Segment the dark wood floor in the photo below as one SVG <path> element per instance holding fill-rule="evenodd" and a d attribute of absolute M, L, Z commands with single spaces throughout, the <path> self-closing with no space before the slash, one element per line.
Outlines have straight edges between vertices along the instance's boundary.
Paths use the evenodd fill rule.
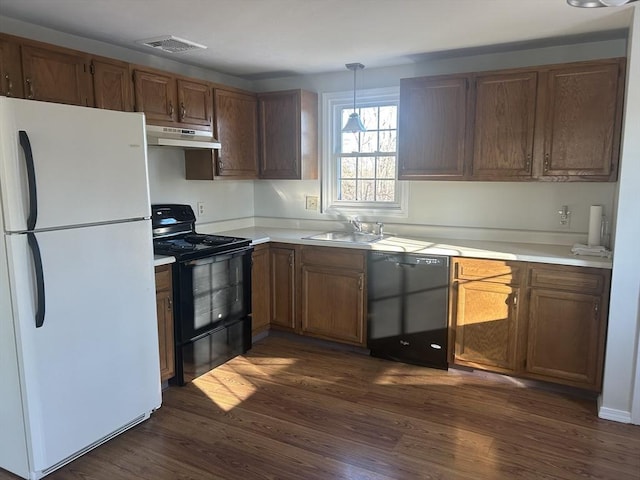
<path fill-rule="evenodd" d="M 451 370 L 440 371 L 380 360 L 356 353 L 273 335 L 259 342 L 246 356 L 236 358 L 183 388 L 171 387 L 164 392 L 164 406 L 147 421 L 47 477 L 51 480 L 103 480 L 126 479 L 163 480 L 243 479 L 595 479 L 640 479 L 640 428 L 597 419 L 595 400 L 536 388 L 505 377 Z M 0 472 L 0 478 L 17 478 Z"/>

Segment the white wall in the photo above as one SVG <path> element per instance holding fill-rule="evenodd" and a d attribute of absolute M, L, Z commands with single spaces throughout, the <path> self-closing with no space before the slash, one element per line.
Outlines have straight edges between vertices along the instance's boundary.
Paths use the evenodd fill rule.
<path fill-rule="evenodd" d="M 197 202 L 203 202 L 205 206 L 205 214 L 197 217 L 197 224 L 202 224 L 247 218 L 252 219 L 254 212 L 254 203 L 253 182 L 244 180 L 233 181 L 225 180 L 185 180 L 185 171 L 184 152 L 179 149 L 156 147 L 150 147 L 148 153 L 151 203 L 181 203 L 190 204 L 196 210 Z"/>
<path fill-rule="evenodd" d="M 614 259 L 603 391 L 599 411 L 600 417 L 640 424 L 640 369 L 640 360 L 638 352 L 640 337 L 640 232 L 640 198 L 637 193 L 640 182 L 640 7 L 635 5 L 628 50 L 626 102 L 622 146 L 622 159 L 620 173 Z"/>

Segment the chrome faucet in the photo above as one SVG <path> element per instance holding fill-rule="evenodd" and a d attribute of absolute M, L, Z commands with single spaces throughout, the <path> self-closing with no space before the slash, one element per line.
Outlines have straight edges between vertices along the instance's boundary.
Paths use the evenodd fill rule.
<path fill-rule="evenodd" d="M 362 232 L 362 223 L 359 219 L 358 217 L 354 217 L 350 219 L 349 218 L 349 223 L 353 226 L 356 232 Z"/>
<path fill-rule="evenodd" d="M 377 230 L 377 234 L 379 237 L 383 237 L 384 233 L 383 234 L 384 223 L 380 222 L 376 222 Z"/>

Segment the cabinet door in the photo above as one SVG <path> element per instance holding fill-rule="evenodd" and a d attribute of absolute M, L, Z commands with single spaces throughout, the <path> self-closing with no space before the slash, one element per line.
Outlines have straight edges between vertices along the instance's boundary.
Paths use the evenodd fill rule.
<path fill-rule="evenodd" d="M 503 372 L 511 372 L 517 369 L 517 353 L 518 301 L 519 288 L 490 282 L 457 282 L 453 291 L 454 295 L 453 305 L 454 309 L 455 346 L 454 363 Z"/>
<path fill-rule="evenodd" d="M 22 75 L 20 53 L 20 47 L 17 43 L 0 37 L 0 96 L 23 98 Z"/>
<path fill-rule="evenodd" d="M 297 179 L 301 178 L 300 169 L 300 100 L 299 91 L 276 93 L 258 96 L 261 141 L 260 174 L 262 178 L 284 178 Z"/>
<path fill-rule="evenodd" d="M 178 121 L 182 123 L 192 125 L 198 127 L 206 127 L 205 129 L 211 130 L 212 124 L 211 113 L 212 109 L 211 90 L 208 84 L 180 79 L 177 80 L 178 96 Z"/>
<path fill-rule="evenodd" d="M 271 325 L 282 329 L 291 330 L 295 330 L 295 250 L 290 248 L 270 247 L 271 287 Z"/>
<path fill-rule="evenodd" d="M 535 288 L 531 290 L 526 369 L 528 373 L 544 376 L 549 380 L 599 391 L 601 385 L 605 316 L 601 296 L 564 291 Z"/>
<path fill-rule="evenodd" d="M 400 94 L 399 125 L 398 129 L 399 141 L 398 149 L 399 179 L 404 180 L 427 179 L 461 179 L 465 173 L 465 165 L 468 154 L 468 128 L 469 109 L 467 76 L 466 77 L 401 79 Z"/>
<path fill-rule="evenodd" d="M 144 112 L 148 123 L 153 123 L 158 121 L 166 123 L 175 121 L 176 117 L 176 100 L 177 92 L 175 79 L 171 76 L 158 73 L 141 70 L 134 70 L 135 109 L 139 112 Z"/>
<path fill-rule="evenodd" d="M 270 319 L 270 266 L 269 245 L 259 245 L 254 250 L 252 254 L 252 334 L 256 335 L 269 327 Z"/>
<path fill-rule="evenodd" d="M 218 175 L 248 178 L 258 178 L 258 133 L 257 110 L 257 97 L 253 95 L 219 89 L 215 89 L 214 94 L 215 122 L 215 136 L 221 142 L 222 148 L 217 152 L 218 158 Z"/>
<path fill-rule="evenodd" d="M 174 331 L 173 308 L 172 281 L 171 269 L 168 265 L 155 268 L 156 288 L 156 300 L 157 314 L 161 380 L 165 381 L 174 376 L 175 372 L 175 354 Z"/>
<path fill-rule="evenodd" d="M 472 171 L 472 177 L 495 178 L 531 177 L 532 169 L 533 143 L 534 133 L 537 79 L 537 72 L 522 72 L 518 73 L 477 76 L 476 81 L 476 93 Z"/>
<path fill-rule="evenodd" d="M 133 111 L 131 88 L 131 82 L 128 64 L 119 62 L 109 61 L 94 58 L 92 61 L 92 67 L 95 107 L 105 109 L 121 111 Z"/>
<path fill-rule="evenodd" d="M 364 345 L 364 273 L 352 270 L 329 268 L 313 265 L 303 265 L 302 270 L 302 334 L 359 345 Z"/>
<path fill-rule="evenodd" d="M 550 70 L 546 83 L 544 141 L 543 176 L 575 176 L 607 180 L 611 176 L 615 177 L 615 165 L 617 165 L 621 109 L 621 95 L 619 83 L 619 71 L 620 67 L 618 63 L 605 63 L 594 65 Z"/>
<path fill-rule="evenodd" d="M 51 102 L 86 106 L 90 106 L 94 104 L 90 77 L 88 56 L 71 51 L 53 48 L 49 49 L 27 45 L 22 45 L 21 51 L 25 98 Z"/>

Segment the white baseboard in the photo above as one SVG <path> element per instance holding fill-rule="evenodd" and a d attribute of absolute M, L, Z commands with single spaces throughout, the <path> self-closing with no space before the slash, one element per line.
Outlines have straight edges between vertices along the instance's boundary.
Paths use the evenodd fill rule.
<path fill-rule="evenodd" d="M 602 395 L 598 399 L 598 417 L 602 419 L 613 421 L 621 423 L 631 423 L 631 412 L 601 406 L 601 401 Z"/>

